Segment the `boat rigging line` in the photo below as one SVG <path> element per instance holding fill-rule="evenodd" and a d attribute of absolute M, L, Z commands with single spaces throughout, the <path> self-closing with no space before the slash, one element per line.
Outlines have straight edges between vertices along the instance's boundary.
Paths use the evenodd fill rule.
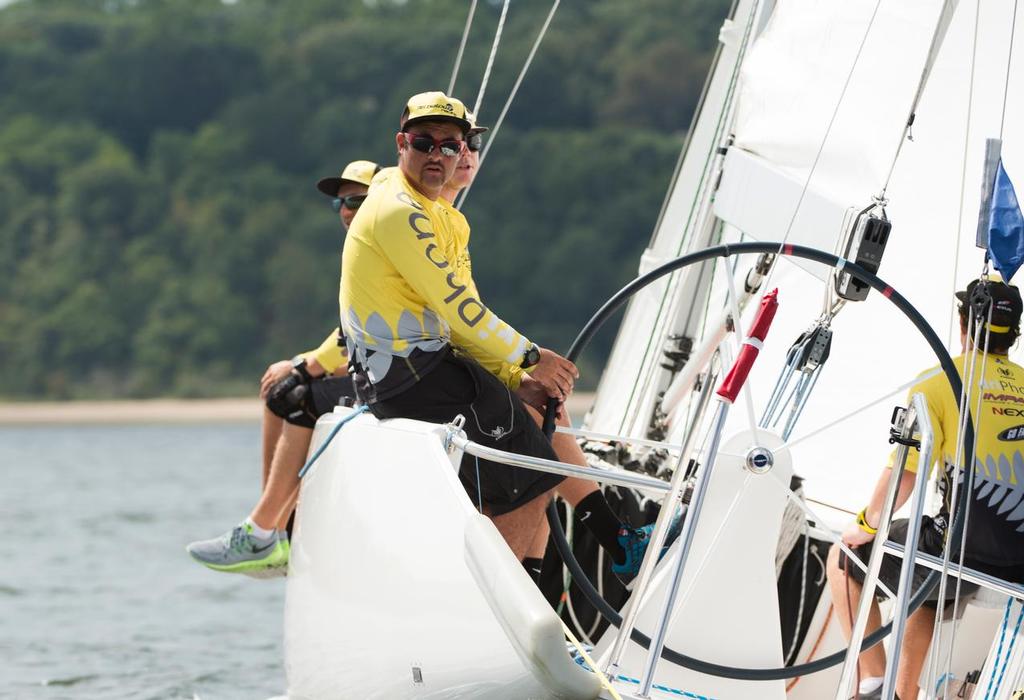
<path fill-rule="evenodd" d="M 801 258 L 835 268 L 841 267 L 888 299 L 922 335 L 935 355 L 954 394 L 960 395 L 964 385 L 945 346 L 920 313 L 905 297 L 874 274 L 836 255 L 802 245 L 771 242 L 745 242 L 719 245 L 683 255 L 662 265 L 635 279 L 606 301 L 581 330 L 566 355 L 567 359 L 575 361 L 599 329 L 616 310 L 636 293 L 657 280 L 684 267 L 715 258 L 750 253 L 774 253 Z M 805 675 L 842 663 L 846 655 L 845 649 L 819 659 L 788 667 L 752 669 L 721 665 L 690 657 L 665 646 L 659 655 L 668 661 L 705 674 L 742 680 L 779 680 Z M 623 618 L 596 590 L 569 547 L 554 502 L 548 505 L 547 515 L 552 537 L 557 550 L 591 604 L 613 625 L 620 626 Z M 948 541 L 951 546 L 959 546 L 963 533 L 968 494 L 963 489 L 955 501 Z M 942 574 L 931 571 L 911 598 L 907 607 L 910 613 L 917 610 L 939 583 Z M 860 648 L 867 649 L 876 644 L 891 632 L 893 625 L 889 622 L 865 637 Z M 962 434 L 967 453 L 973 454 L 974 438 L 973 422 L 968 412 Z M 550 405 L 545 417 L 544 430 L 549 437 L 553 434 L 555 406 Z M 652 640 L 634 628 L 629 638 L 648 649 Z"/>
<path fill-rule="evenodd" d="M 1011 32 L 1008 52 L 1007 63 L 1006 77 L 1004 81 L 1004 90 L 1001 114 L 999 137 L 1001 142 L 1003 137 L 1011 69 L 1014 42 L 1016 31 L 1016 19 L 1019 0 L 1014 0 L 1014 7 L 1011 22 Z"/>
<path fill-rule="evenodd" d="M 494 38 L 488 59 L 474 106 L 473 111 L 473 115 L 479 115 L 485 93 L 501 39 L 504 26 L 510 2 L 510 0 L 504 0 L 498 22 Z"/>
<path fill-rule="evenodd" d="M 951 21 L 959 0 L 945 0 L 934 30 L 929 50 L 902 135 L 899 141 L 884 184 L 881 191 L 880 198 L 884 199 L 888 187 L 903 146 L 907 140 L 912 140 L 912 128 L 916 118 L 916 112 L 932 69 L 944 40 L 946 31 Z M 972 58 L 972 83 L 973 81 L 973 56 Z M 976 5 L 980 8 L 980 0 Z"/>
<path fill-rule="evenodd" d="M 453 94 L 469 33 L 473 22 L 478 0 L 471 0 L 470 7 L 453 68 L 447 92 L 450 97 Z"/>
<path fill-rule="evenodd" d="M 480 165 L 482 166 L 494 142 L 502 124 L 540 45 L 544 38 L 560 4 L 560 0 L 554 0 L 552 5 L 540 30 L 504 104 L 498 118 L 490 129 L 490 134 L 480 154 Z M 473 185 L 472 181 L 461 193 L 455 207 L 461 209 Z"/>
<path fill-rule="evenodd" d="M 825 131 L 809 170 L 803 184 L 796 204 L 776 253 L 782 255 L 784 246 L 788 240 L 823 152 L 841 108 L 854 73 L 878 13 L 882 0 L 877 1 L 860 43 Z M 769 271 L 761 292 L 762 297 L 769 286 L 776 267 L 774 264 Z"/>
<path fill-rule="evenodd" d="M 965 197 L 967 161 L 969 148 L 969 138 L 972 120 L 977 51 L 980 16 L 980 1 L 976 3 L 967 98 L 966 103 L 966 124 L 964 132 L 962 161 L 961 166 L 959 200 L 957 222 L 953 238 L 953 270 L 950 288 L 955 291 L 959 272 L 959 258 L 958 253 L 963 234 L 963 217 Z M 954 340 L 954 324 L 956 316 L 955 309 L 950 309 L 947 341 L 952 344 Z"/>
<path fill-rule="evenodd" d="M 692 250 L 697 232 L 708 227 L 707 218 L 712 189 L 717 185 L 716 157 L 721 158 L 728 140 L 727 131 L 732 118 L 741 67 L 752 37 L 760 4 L 759 0 L 753 0 L 746 18 L 743 34 L 737 49 L 737 56 L 728 77 L 728 82 L 704 157 L 704 161 L 699 179 L 689 206 L 687 217 L 673 255 L 680 256 L 687 250 Z M 654 329 L 645 347 L 626 401 L 627 409 L 622 412 L 618 432 L 626 432 L 627 421 L 635 424 L 640 408 L 636 395 L 642 386 L 646 390 L 653 373 L 644 371 L 652 361 L 652 353 L 658 353 L 656 338 L 663 337 L 679 302 L 677 290 L 680 281 L 675 275 L 661 292 Z M 706 104 L 706 95 L 694 114 L 680 160 L 684 160 L 689 151 L 692 135 L 695 131 Z M 720 49 L 715 56 L 708 76 L 715 75 L 721 55 Z M 734 2 L 728 15 L 730 22 L 735 17 L 740 2 Z M 666 194 L 666 206 L 674 186 Z M 676 172 L 672 183 L 679 177 Z M 720 40 L 719 50 L 724 42 Z M 709 77 L 708 87 L 713 78 Z M 704 241 L 698 245 L 708 245 Z"/>

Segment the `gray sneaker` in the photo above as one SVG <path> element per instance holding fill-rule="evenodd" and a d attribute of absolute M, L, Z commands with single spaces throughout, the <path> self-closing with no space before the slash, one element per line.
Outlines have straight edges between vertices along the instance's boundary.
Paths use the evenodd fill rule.
<path fill-rule="evenodd" d="M 284 563 L 260 569 L 255 569 L 241 572 L 253 578 L 262 580 L 287 577 L 288 567 L 287 559 Z M 290 556 L 290 546 L 287 530 L 278 532 L 278 538 L 283 541 Z"/>
<path fill-rule="evenodd" d="M 283 540 L 276 531 L 265 539 L 257 537 L 247 523 L 241 523 L 229 532 L 215 539 L 195 542 L 188 545 L 186 549 L 193 559 L 210 568 L 219 571 L 250 574 L 273 567 L 286 566 L 289 554 L 289 544 L 286 534 Z"/>

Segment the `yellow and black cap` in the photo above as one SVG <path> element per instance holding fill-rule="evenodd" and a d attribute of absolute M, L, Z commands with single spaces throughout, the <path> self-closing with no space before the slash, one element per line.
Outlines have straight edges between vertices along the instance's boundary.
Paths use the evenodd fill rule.
<path fill-rule="evenodd" d="M 1017 330 L 1024 310 L 1024 304 L 1018 287 L 1004 284 L 997 276 L 986 280 L 973 279 L 964 291 L 956 292 L 955 296 L 965 309 L 970 305 L 987 306 L 986 295 L 992 300 L 991 319 L 988 328 L 993 333 L 1006 333 Z"/>
<path fill-rule="evenodd" d="M 369 187 L 374 175 L 381 170 L 381 166 L 376 163 L 365 160 L 357 160 L 349 163 L 338 177 L 329 177 L 319 180 L 316 186 L 319 191 L 330 197 L 336 197 L 341 184 L 345 181 L 351 182 Z"/>
<path fill-rule="evenodd" d="M 454 123 L 460 127 L 464 134 L 468 133 L 475 126 L 471 119 L 471 114 L 460 100 L 450 97 L 439 91 L 433 91 L 416 94 L 409 99 L 402 113 L 400 121 L 400 130 L 405 131 L 413 124 L 426 121 L 445 121 Z"/>

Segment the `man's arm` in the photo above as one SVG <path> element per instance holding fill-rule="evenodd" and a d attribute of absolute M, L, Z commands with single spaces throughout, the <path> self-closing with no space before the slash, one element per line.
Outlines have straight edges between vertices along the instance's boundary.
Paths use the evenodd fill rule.
<path fill-rule="evenodd" d="M 316 349 L 301 353 L 307 362 L 307 369 L 313 377 L 328 374 L 344 375 L 347 371 L 347 351 L 339 342 L 340 328 L 335 328 Z"/>
<path fill-rule="evenodd" d="M 856 546 L 867 543 L 874 539 L 875 533 L 868 530 L 877 530 L 881 519 L 882 510 L 891 475 L 892 467 L 885 467 L 880 475 L 869 503 L 864 511 L 865 526 L 857 522 L 851 523 L 842 534 L 843 542 L 850 546 Z M 901 477 L 893 510 L 895 512 L 907 501 L 913 489 L 916 478 L 916 473 L 905 469 Z"/>
<path fill-rule="evenodd" d="M 528 339 L 503 321 L 482 303 L 468 271 L 461 271 L 444 254 L 427 215 L 415 209 L 400 208 L 390 212 L 377 223 L 376 243 L 409 285 L 422 297 L 428 306 L 448 322 L 454 339 L 479 362 L 491 369 L 508 387 L 517 388 L 522 380 L 522 363 L 526 352 L 532 345 Z M 562 391 L 560 382 L 571 387 L 576 375 L 575 366 L 551 352 L 534 369 L 535 378 L 546 383 L 553 397 Z"/>

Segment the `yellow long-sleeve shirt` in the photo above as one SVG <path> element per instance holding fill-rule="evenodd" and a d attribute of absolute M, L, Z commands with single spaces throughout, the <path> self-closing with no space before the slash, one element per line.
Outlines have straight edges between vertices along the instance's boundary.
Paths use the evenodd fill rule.
<path fill-rule="evenodd" d="M 334 374 L 340 367 L 344 367 L 347 363 L 348 356 L 340 338 L 340 328 L 335 328 L 317 348 L 299 354 L 307 360 L 316 360 L 324 370 L 326 374 Z"/>
<path fill-rule="evenodd" d="M 370 401 L 384 399 L 407 389 L 433 368 L 451 344 L 460 347 L 510 387 L 518 388 L 522 373 L 521 362 L 531 342 L 488 309 L 480 299 L 471 272 L 468 251 L 469 228 L 463 216 L 442 200 L 432 201 L 415 190 L 398 170 L 382 178 L 379 174 L 347 236 L 343 252 L 340 297 L 342 327 L 350 353 L 366 373 L 376 392 Z"/>

